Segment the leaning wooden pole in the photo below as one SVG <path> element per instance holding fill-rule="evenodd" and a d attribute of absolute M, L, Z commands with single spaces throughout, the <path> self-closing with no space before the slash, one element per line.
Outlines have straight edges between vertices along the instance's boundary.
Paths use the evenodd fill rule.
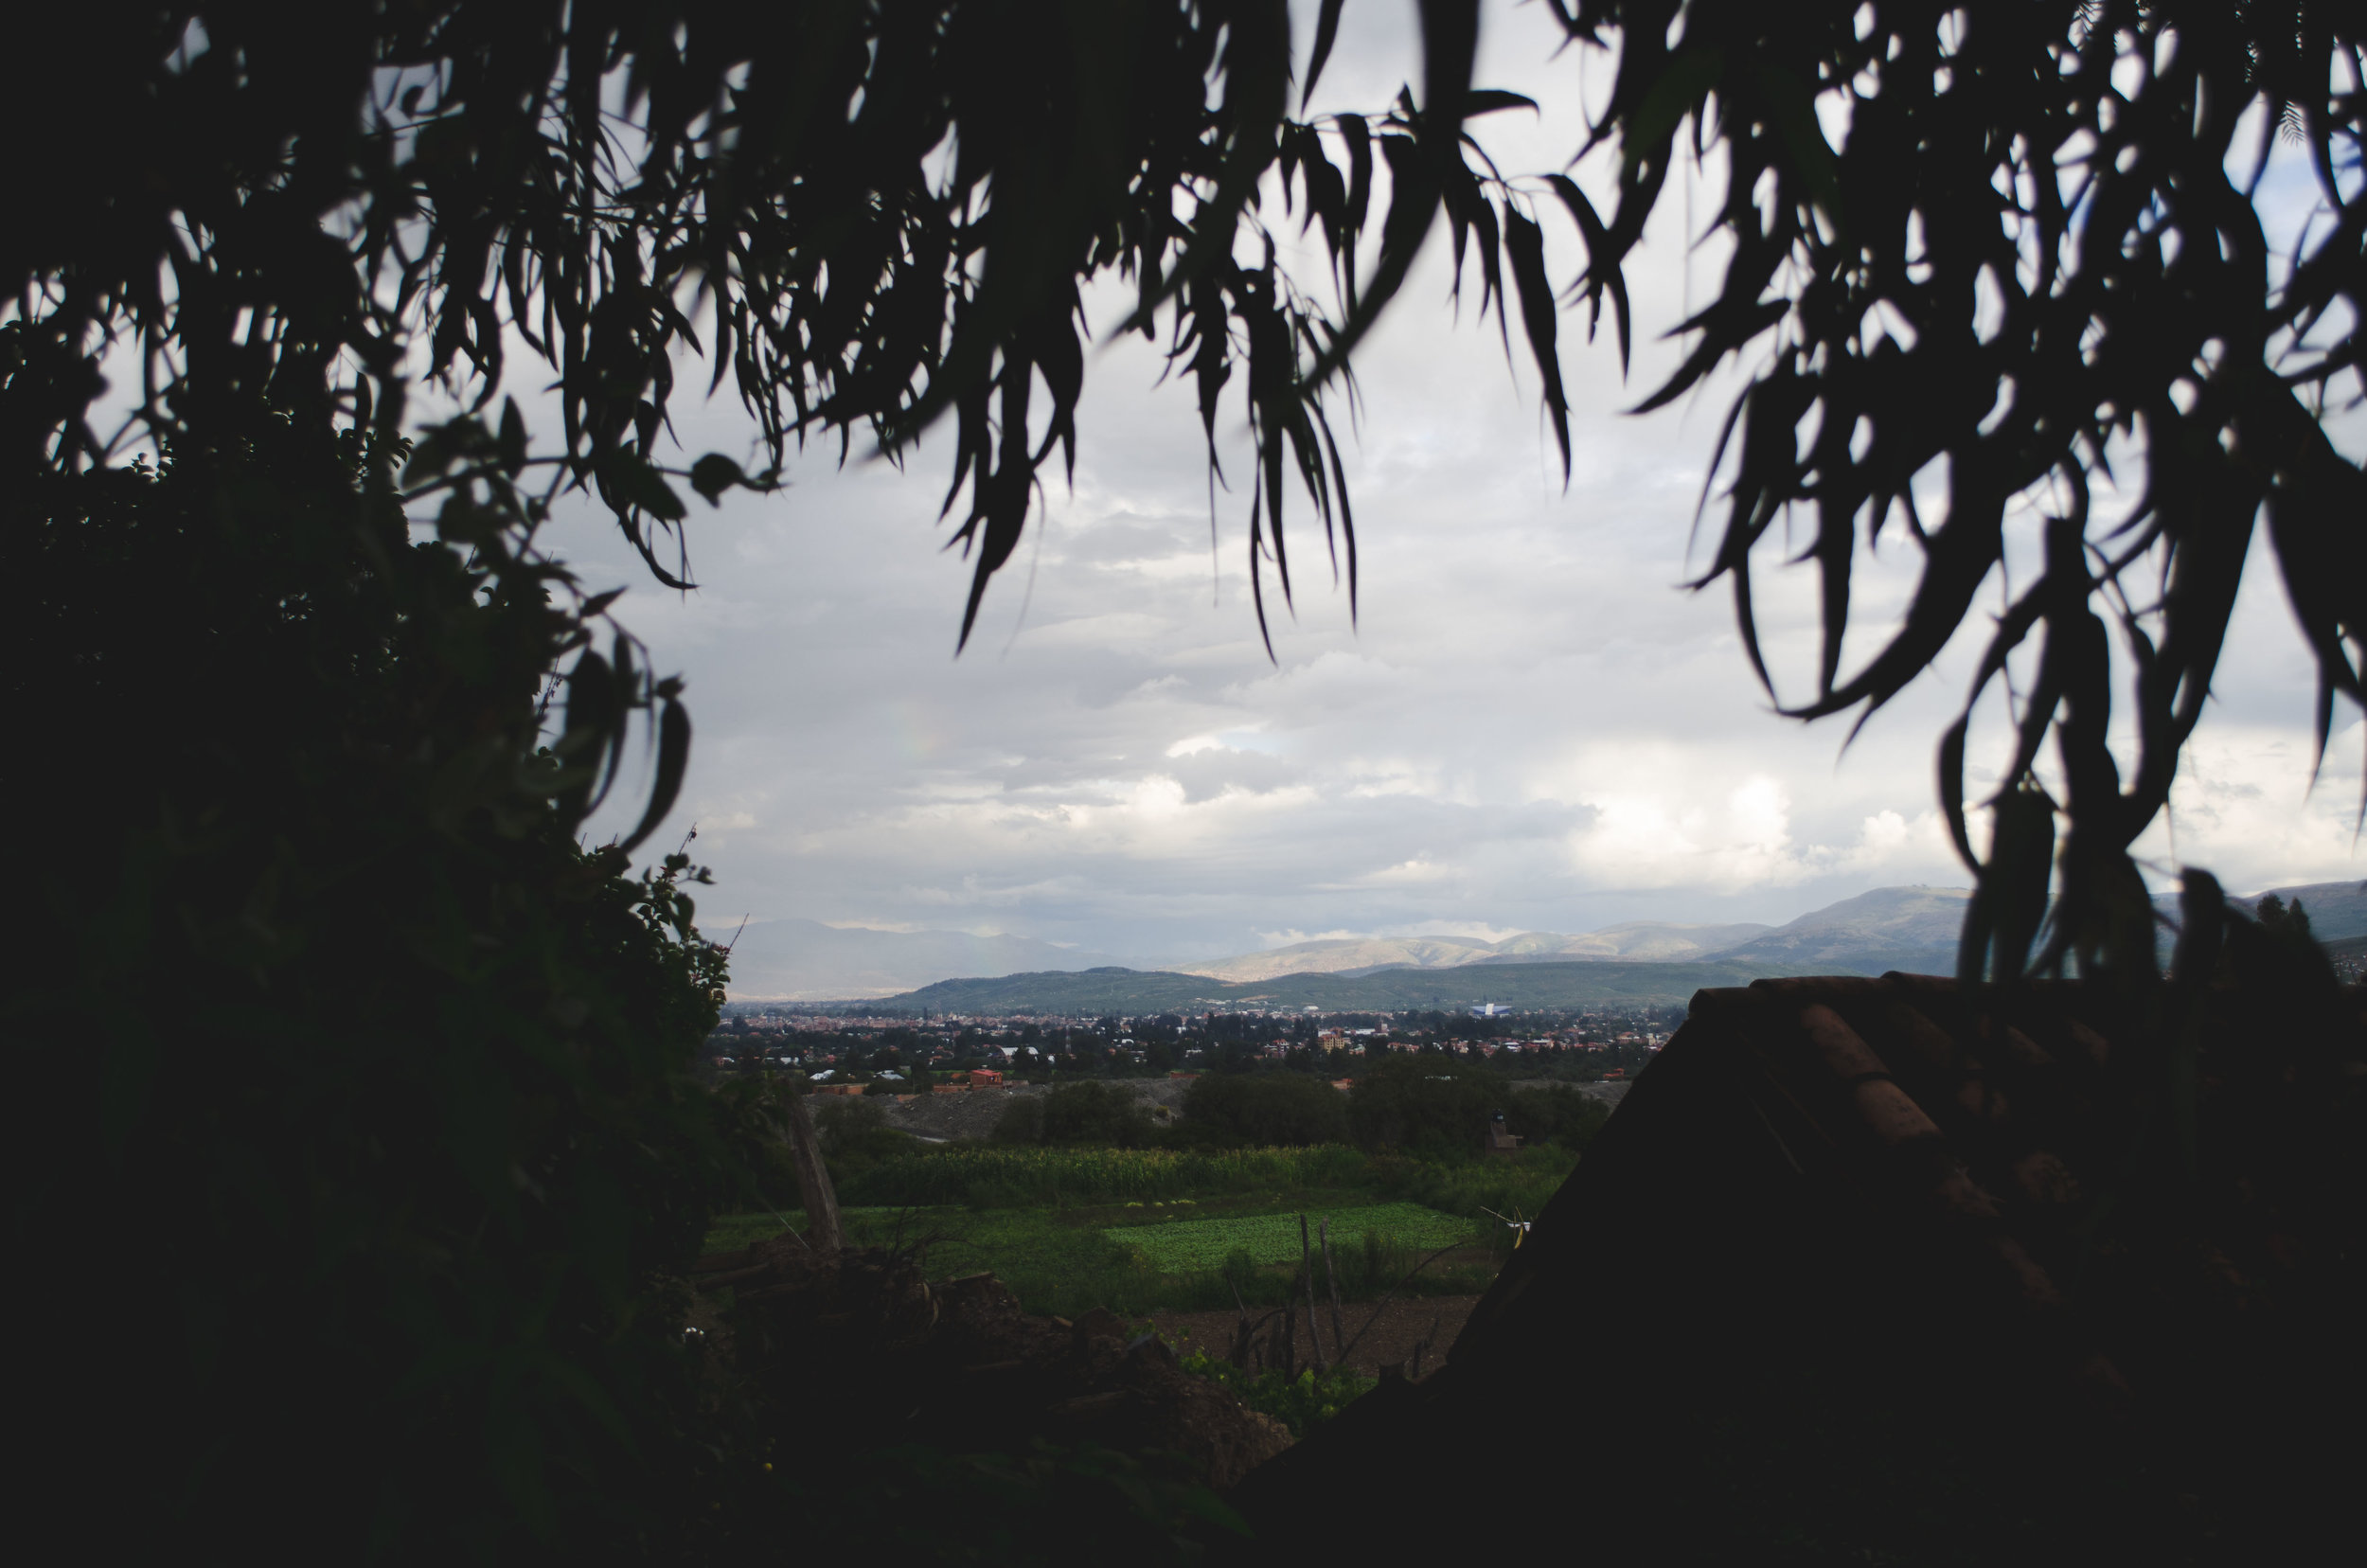
<path fill-rule="evenodd" d="M 1298 1216 L 1302 1241 L 1302 1280 L 1304 1284 L 1313 1369 L 1320 1378 L 1326 1370 L 1326 1363 L 1321 1344 L 1312 1271 L 1311 1248 L 1306 1216 L 1302 1213 Z"/>
<path fill-rule="evenodd" d="M 1347 1338 L 1344 1328 L 1344 1310 L 1333 1251 L 1328 1233 L 1328 1217 L 1319 1222 L 1320 1242 L 1329 1290 L 1335 1360 L 1342 1363 L 1345 1362 Z"/>
<path fill-rule="evenodd" d="M 842 1247 L 843 1234 L 834 1188 L 825 1164 L 805 1096 L 792 1089 L 786 1096 L 793 1140 L 792 1153 L 809 1221 L 807 1242 L 818 1250 L 835 1251 Z"/>

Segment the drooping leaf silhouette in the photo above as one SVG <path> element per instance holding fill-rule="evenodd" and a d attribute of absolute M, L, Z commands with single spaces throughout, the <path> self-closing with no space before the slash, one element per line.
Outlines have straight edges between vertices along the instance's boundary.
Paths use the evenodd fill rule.
<path fill-rule="evenodd" d="M 2329 439 L 2321 417 L 2335 398 L 2361 393 L 2358 307 L 2367 280 L 2367 195 L 2358 179 L 2367 33 L 2355 10 L 2299 3 L 2223 6 L 2109 1 L 1975 8 L 1876 0 L 1762 8 L 1729 0 L 1575 0 L 1555 7 L 1573 37 L 1617 50 L 1617 78 L 1594 135 L 1617 146 L 1617 202 L 1607 223 L 1568 180 L 1554 183 L 1586 242 L 1582 293 L 1626 312 L 1617 279 L 1681 157 L 1721 162 L 1725 202 L 1715 222 L 1734 247 L 1717 296 L 1682 326 L 1689 352 L 1644 407 L 1668 404 L 1730 358 L 1757 364 L 1719 444 L 1725 524 L 1704 582 L 1731 579 L 1746 647 L 1764 683 L 1751 583 L 1753 551 L 1793 508 L 1809 513 L 1824 614 L 1816 689 L 1787 709 L 1804 718 L 1879 709 L 1933 663 L 2006 556 L 2009 520 L 2027 506 L 2048 512 L 2042 579 L 2020 589 L 1942 747 L 1942 802 L 1959 849 L 1977 870 L 1963 777 L 1970 713 L 2036 634 L 2031 676 L 2012 695 L 2017 749 L 1993 797 L 2001 846 L 2037 839 L 2011 824 L 2051 732 L 2066 822 L 2060 907 L 2041 960 L 2152 971 L 2152 933 L 2131 911 L 2129 846 L 2164 807 L 2180 751 L 2202 715 L 2255 525 L 2262 513 L 2318 670 L 2321 752 L 2337 693 L 2358 703 L 2366 615 L 2361 472 Z M 1843 669 L 1856 549 L 1895 530 L 1923 555 L 1906 614 L 1857 668 Z M 2253 195 L 2281 134 L 2305 151 L 2318 208 L 2289 259 L 2273 257 Z M 2127 777 L 2110 743 L 2115 650 L 2128 671 L 2135 745 Z M 2141 475 L 2135 504 L 2106 517 L 2089 492 L 2118 463 Z M 2000 969 L 2020 968 L 2001 924 Z"/>

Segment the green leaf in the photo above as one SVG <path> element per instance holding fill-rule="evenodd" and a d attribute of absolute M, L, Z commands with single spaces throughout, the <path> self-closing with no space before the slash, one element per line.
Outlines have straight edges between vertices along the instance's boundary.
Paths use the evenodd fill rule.
<path fill-rule="evenodd" d="M 712 506 L 720 506 L 721 495 L 728 489 L 748 484 L 741 468 L 734 460 L 717 454 L 707 454 L 696 461 L 689 472 L 692 488 Z"/>
<path fill-rule="evenodd" d="M 506 475 L 515 478 L 526 466 L 528 450 L 526 429 L 514 399 L 505 398 L 497 442 L 502 470 Z"/>
<path fill-rule="evenodd" d="M 1557 358 L 1556 300 L 1544 269 L 1541 230 L 1532 220 L 1508 207 L 1504 213 L 1504 246 L 1521 301 L 1525 332 L 1542 378 L 1542 399 L 1551 414 L 1567 485 L 1573 468 L 1568 406 Z"/>
<path fill-rule="evenodd" d="M 1322 0 L 1302 98 L 1302 111 L 1311 98 L 1334 44 L 1344 7 L 1344 0 Z"/>
<path fill-rule="evenodd" d="M 1539 107 L 1535 100 L 1519 94 L 1502 90 L 1471 89 L 1466 96 L 1465 116 L 1467 119 L 1500 111 L 1524 108 L 1536 113 Z"/>
<path fill-rule="evenodd" d="M 628 505 L 664 521 L 680 521 L 687 515 L 685 506 L 655 468 L 632 449 L 624 449 L 614 454 L 606 466 L 606 475 L 619 497 Z"/>
<path fill-rule="evenodd" d="M 1625 169 L 1632 172 L 1646 159 L 1658 161 L 1675 129 L 1686 116 L 1699 113 L 1708 93 L 1719 82 L 1724 71 L 1723 52 L 1713 48 L 1692 47 L 1678 53 L 1645 94 L 1640 107 L 1622 128 L 1620 153 Z"/>
<path fill-rule="evenodd" d="M 670 697 L 664 702 L 659 722 L 657 775 L 647 808 L 633 833 L 618 846 L 628 852 L 639 846 L 659 827 L 676 803 L 686 771 L 690 743 L 690 723 L 685 708 Z"/>
<path fill-rule="evenodd" d="M 1752 73 L 1769 105 L 1775 129 L 1799 171 L 1815 205 L 1840 229 L 1842 220 L 1838 164 L 1816 115 L 1813 96 L 1801 80 L 1781 66 L 1761 59 L 1753 61 Z"/>

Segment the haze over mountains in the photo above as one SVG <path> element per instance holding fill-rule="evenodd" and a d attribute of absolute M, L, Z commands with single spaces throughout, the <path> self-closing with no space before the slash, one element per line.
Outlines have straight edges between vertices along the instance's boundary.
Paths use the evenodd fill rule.
<path fill-rule="evenodd" d="M 1352 980 L 1392 970 L 1431 970 L 1582 961 L 1759 966 L 1771 973 L 1950 972 L 1968 889 L 1915 885 L 1875 889 L 1775 926 L 1634 921 L 1576 935 L 1531 931 L 1495 941 L 1446 935 L 1316 940 L 1216 959 L 1157 964 L 1059 946 L 1032 938 L 940 931 L 893 932 L 788 918 L 748 928 L 733 950 L 731 989 L 736 998 L 751 1000 L 860 1000 L 898 995 L 950 979 L 1112 969 L 1196 976 L 1237 985 L 1307 974 Z M 2273 889 L 2285 900 L 2303 900 L 2322 941 L 2367 935 L 2367 889 L 2345 882 Z M 2249 910 L 2265 893 L 2232 900 Z M 2174 916 L 2177 899 L 2167 894 L 2158 901 Z"/>

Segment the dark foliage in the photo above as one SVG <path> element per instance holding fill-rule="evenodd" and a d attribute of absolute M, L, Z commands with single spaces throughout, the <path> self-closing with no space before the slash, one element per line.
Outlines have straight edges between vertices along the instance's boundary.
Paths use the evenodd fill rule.
<path fill-rule="evenodd" d="M 1966 711 L 2006 674 L 2006 659 L 2035 636 L 2038 652 L 2010 694 L 2019 739 L 1993 800 L 2001 814 L 1988 864 L 1978 865 L 1965 818 L 1966 722 L 1941 746 L 1941 793 L 1961 854 L 1982 873 L 1985 943 L 1967 946 L 1967 972 L 2020 973 L 2047 899 L 2056 802 L 2037 790 L 2031 771 L 2052 731 L 2067 823 L 2059 901 L 2039 962 L 2110 968 L 2133 980 L 2153 973 L 2151 913 L 2127 848 L 2165 805 L 2180 750 L 2201 715 L 2256 525 L 2262 521 L 2318 668 L 2321 748 L 2337 694 L 2362 701 L 2358 651 L 2367 633 L 2367 480 L 2327 437 L 2322 414 L 2362 392 L 2358 311 L 2367 287 L 2367 192 L 2359 181 L 2367 35 L 2356 8 L 2313 3 L 2056 3 L 1960 8 L 1929 0 L 1827 0 L 1774 8 L 1734 0 L 1556 0 L 1574 35 L 1617 45 L 1619 74 L 1595 133 L 1619 146 L 1618 205 L 1606 221 L 1560 181 L 1590 250 L 1582 291 L 1620 302 L 1619 272 L 1686 151 L 1723 160 L 1727 197 L 1716 223 L 1735 247 L 1717 297 L 1682 326 L 1693 347 L 1682 368 L 1642 406 L 1673 402 L 1728 356 L 1757 354 L 1761 367 L 1726 421 L 1726 524 L 1705 583 L 1727 579 L 1754 668 L 1774 692 L 1755 639 L 1752 552 L 1797 507 L 1809 510 L 1824 613 L 1816 692 L 1790 711 L 1806 717 L 1879 708 L 1931 664 L 2003 557 L 2009 508 L 2027 497 L 2046 511 L 2044 564 L 2002 615 Z M 1860 527 L 1870 543 L 1891 530 L 1923 555 L 1921 579 L 1902 623 L 1858 670 L 1842 669 Z M 2274 255 L 2252 197 L 2278 136 L 2305 151 L 2323 208 L 2292 256 Z M 2109 743 L 2114 634 L 2133 674 L 2134 768 L 2126 779 Z M 2091 483 L 2121 463 L 2135 467 L 2139 503 L 2124 516 L 2091 511 Z M 1927 473 L 1944 478 L 1946 515 L 1925 520 L 1911 487 Z"/>
<path fill-rule="evenodd" d="M 8 668 L 13 711 L 46 745 L 9 750 L 9 795 L 44 823 L 22 846 L 31 919 L 9 947 L 5 1018 L 19 1107 L 9 1203 L 17 1256 L 74 1287 L 73 1345 L 19 1381 L 19 1417 L 42 1431 L 44 1489 L 104 1486 L 110 1539 L 238 1541 L 276 1556 L 299 1539 L 342 1557 L 516 1557 L 541 1544 L 626 1550 L 653 1539 L 696 1470 L 683 1433 L 694 1392 L 661 1275 L 693 1252 L 724 1176 L 689 1065 L 721 1002 L 722 954 L 695 935 L 685 856 L 636 879 L 615 849 L 582 850 L 552 800 L 570 775 L 534 743 L 543 677 L 589 630 L 563 577 L 499 548 L 412 542 L 398 511 L 369 490 L 364 440 L 316 441 L 290 419 L 259 417 L 242 438 L 147 468 L 47 475 L 6 495 L 5 549 L 24 635 Z M 132 1410 L 142 1479 L 121 1482 Z"/>
<path fill-rule="evenodd" d="M 1194 1079 L 1186 1095 L 1180 1132 L 1185 1142 L 1229 1147 L 1295 1147 L 1348 1142 L 1346 1096 L 1324 1080 L 1295 1072 L 1205 1074 Z"/>
<path fill-rule="evenodd" d="M 917 1140 L 888 1126 L 883 1108 L 863 1097 L 829 1096 L 817 1099 L 813 1119 L 834 1186 L 849 1181 L 865 1170 L 914 1150 Z"/>
<path fill-rule="evenodd" d="M 1428 1054 L 1392 1057 L 1357 1080 L 1349 1095 L 1348 1115 L 1355 1142 L 1367 1149 L 1393 1149 L 1431 1156 L 1455 1157 L 1477 1153 L 1486 1126 L 1496 1112 L 1504 1111 L 1515 1097 L 1492 1068 L 1458 1059 Z"/>
<path fill-rule="evenodd" d="M 1609 1117 L 1611 1108 L 1595 1097 L 1566 1084 L 1539 1090 L 1525 1090 L 1513 1094 L 1503 1103 L 1508 1130 L 1532 1145 L 1551 1143 L 1571 1149 L 1583 1149 Z"/>
<path fill-rule="evenodd" d="M 1141 1098 L 1123 1087 L 1099 1080 L 1088 1080 L 1056 1087 L 1044 1095 L 1016 1097 L 998 1119 L 991 1137 L 997 1143 L 1091 1145 L 1131 1149 L 1152 1141 L 1157 1130 Z"/>
<path fill-rule="evenodd" d="M 988 579 L 1011 556 L 1052 449 L 1071 462 L 1085 365 L 1079 288 L 1105 272 L 1134 280 L 1146 334 L 1167 321 L 1175 370 L 1194 378 L 1212 445 L 1219 394 L 1238 375 L 1257 441 L 1248 525 L 1253 566 L 1272 560 L 1288 593 L 1284 487 L 1302 486 L 1329 539 L 1354 546 L 1322 388 L 1401 279 L 1449 187 L 1461 188 L 1461 120 L 1516 100 L 1466 91 L 1477 29 L 1474 0 L 1425 4 L 1426 90 L 1381 116 L 1291 121 L 1288 7 L 1250 0 L 1076 8 L 1020 0 L 745 8 L 703 0 L 294 6 L 273 0 L 182 6 L 98 5 L 44 16 L 50 35 L 11 51 L 47 91 L 4 95 L 15 115 L 62 90 L 80 102 L 91 134 L 53 139 L 22 198 L 44 221 L 12 229 L 0 266 L 27 294 L 9 444 L 64 465 L 101 458 L 108 442 L 88 426 L 100 343 L 129 331 L 153 349 L 143 419 L 175 429 L 207 417 L 182 394 L 190 383 L 334 402 L 394 429 L 397 363 L 409 343 L 486 407 L 500 389 L 511 333 L 558 374 L 565 425 L 559 452 L 530 456 L 518 417 L 461 420 L 446 440 L 596 492 L 663 581 L 684 580 L 685 503 L 658 462 L 681 355 L 733 382 L 761 434 L 762 473 L 716 453 L 671 475 L 711 501 L 734 485 L 767 486 L 791 447 L 820 432 L 847 446 L 860 426 L 893 455 L 942 415 L 956 420 L 949 513 L 968 490 L 956 536 L 978 565 L 964 636 Z M 1293 187 L 1330 251 L 1331 314 L 1279 268 L 1255 198 L 1270 171 Z M 1389 171 L 1374 270 L 1360 280 L 1357 245 L 1373 223 L 1377 165 Z M 1027 431 L 1039 387 L 1050 409 L 1040 443 Z"/>

